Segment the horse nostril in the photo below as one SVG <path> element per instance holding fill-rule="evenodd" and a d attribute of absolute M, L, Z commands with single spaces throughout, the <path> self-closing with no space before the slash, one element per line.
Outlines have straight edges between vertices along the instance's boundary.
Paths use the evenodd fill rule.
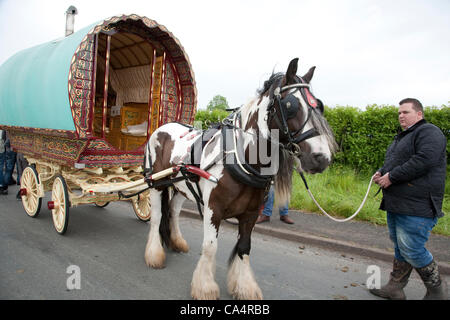
<path fill-rule="evenodd" d="M 324 156 L 322 153 L 315 153 L 314 155 L 313 153 L 314 160 L 316 160 L 318 162 L 322 162 L 325 157 Z"/>
<path fill-rule="evenodd" d="M 313 153 L 313 158 L 316 163 L 321 167 L 325 167 L 328 166 L 329 162 L 326 156 L 322 153 L 315 153 L 314 155 Z"/>

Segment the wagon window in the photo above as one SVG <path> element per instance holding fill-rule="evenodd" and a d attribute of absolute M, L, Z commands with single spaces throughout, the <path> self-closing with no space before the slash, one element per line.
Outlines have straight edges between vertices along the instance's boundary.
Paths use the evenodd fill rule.
<path fill-rule="evenodd" d="M 94 107 L 93 134 L 104 139 L 117 149 L 122 150 L 135 150 L 144 144 L 148 138 L 149 105 L 152 81 L 153 63 L 155 51 L 151 43 L 138 35 L 126 32 L 118 32 L 109 36 L 102 33 L 98 34 L 97 48 L 96 89 Z"/>

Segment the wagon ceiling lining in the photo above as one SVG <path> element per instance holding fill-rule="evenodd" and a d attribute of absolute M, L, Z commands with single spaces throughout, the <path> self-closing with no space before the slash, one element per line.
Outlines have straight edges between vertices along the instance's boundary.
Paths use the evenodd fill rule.
<path fill-rule="evenodd" d="M 125 32 L 121 32 L 114 34 L 111 38 L 111 43 L 110 47 L 111 57 L 110 62 L 113 69 L 120 69 L 151 64 L 153 53 L 153 47 L 149 42 L 137 35 Z M 105 43 L 101 41 L 99 43 L 99 51 L 103 53 L 106 51 Z"/>

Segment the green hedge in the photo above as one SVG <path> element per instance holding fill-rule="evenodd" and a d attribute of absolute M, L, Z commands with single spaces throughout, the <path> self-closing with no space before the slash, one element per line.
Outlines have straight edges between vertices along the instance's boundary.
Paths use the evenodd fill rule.
<path fill-rule="evenodd" d="M 221 121 L 229 115 L 229 112 L 219 109 L 215 109 L 211 111 L 207 110 L 198 110 L 195 116 L 195 122 L 201 122 L 202 129 L 206 129 L 210 124 L 219 122 Z"/>
<path fill-rule="evenodd" d="M 358 170 L 372 172 L 382 166 L 386 150 L 396 134 L 400 133 L 401 128 L 398 122 L 398 108 L 394 106 L 384 106 L 372 105 L 367 107 L 365 112 L 353 107 L 344 107 L 340 106 L 333 108 L 325 107 L 325 116 L 331 127 L 335 135 L 336 140 L 340 148 L 335 157 L 335 162 L 341 164 L 348 165 Z M 440 108 L 434 107 L 425 107 L 425 119 L 439 127 L 443 132 L 448 140 L 450 137 L 450 107 L 444 105 Z M 449 156 L 450 150 L 450 145 L 447 143 L 447 157 Z"/>

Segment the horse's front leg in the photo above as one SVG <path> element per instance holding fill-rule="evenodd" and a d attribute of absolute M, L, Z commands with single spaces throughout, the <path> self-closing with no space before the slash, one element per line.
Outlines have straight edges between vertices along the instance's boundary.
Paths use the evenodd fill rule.
<path fill-rule="evenodd" d="M 163 192 L 155 189 L 150 189 L 150 198 L 151 208 L 152 214 L 150 222 L 150 229 L 147 243 L 145 251 L 145 259 L 146 263 L 149 267 L 156 268 L 163 268 L 165 260 L 165 253 L 161 241 L 159 229 L 161 221 L 162 215 L 162 201 L 168 201 L 162 197 Z"/>
<path fill-rule="evenodd" d="M 203 214 L 204 240 L 203 238 L 202 253 L 200 259 L 194 272 L 191 284 L 191 295 L 194 299 L 205 300 L 212 300 L 219 299 L 220 295 L 219 287 L 215 280 L 216 260 L 218 225 L 216 226 L 212 223 L 214 212 L 207 206 L 205 206 Z"/>
<path fill-rule="evenodd" d="M 258 213 L 253 211 L 252 213 L 239 217 L 239 236 L 238 241 L 230 257 L 230 264 L 227 278 L 228 286 L 228 291 L 235 299 L 252 300 L 259 300 L 263 299 L 262 292 L 257 283 L 250 265 L 249 254 L 250 254 L 251 238 L 251 233 L 256 221 Z"/>

